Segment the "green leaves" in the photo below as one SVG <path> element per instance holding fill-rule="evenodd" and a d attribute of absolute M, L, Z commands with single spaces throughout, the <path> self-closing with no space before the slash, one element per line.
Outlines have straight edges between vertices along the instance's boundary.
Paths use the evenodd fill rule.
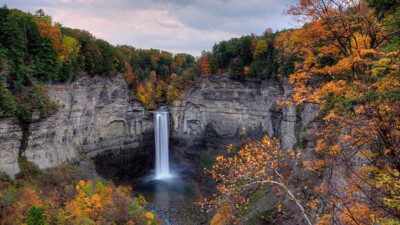
<path fill-rule="evenodd" d="M 16 110 L 16 103 L 11 93 L 7 88 L 3 87 L 0 86 L 0 116 L 10 116 L 14 114 Z"/>
<path fill-rule="evenodd" d="M 26 217 L 26 221 L 27 225 L 46 225 L 48 224 L 46 220 L 46 218 L 47 216 L 43 214 L 45 210 L 40 207 L 38 207 L 32 206 L 29 211 Z"/>

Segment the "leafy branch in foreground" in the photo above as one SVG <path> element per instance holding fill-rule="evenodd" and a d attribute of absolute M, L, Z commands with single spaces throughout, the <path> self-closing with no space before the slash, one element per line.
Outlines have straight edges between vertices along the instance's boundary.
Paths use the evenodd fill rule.
<path fill-rule="evenodd" d="M 211 170 L 207 170 L 212 176 L 217 183 L 217 188 L 220 193 L 212 199 L 205 201 L 201 204 L 214 207 L 218 210 L 212 221 L 212 224 L 223 224 L 236 223 L 243 219 L 247 219 L 242 214 L 249 204 L 249 195 L 260 188 L 266 188 L 270 185 L 276 187 L 280 191 L 288 194 L 298 207 L 307 224 L 312 224 L 301 201 L 297 198 L 295 193 L 288 184 L 288 180 L 290 175 L 290 168 L 301 155 L 301 153 L 296 153 L 290 150 L 284 151 L 279 147 L 279 141 L 266 136 L 260 141 L 251 142 L 241 147 L 238 153 L 232 153 L 233 149 L 233 145 L 229 145 L 227 151 L 232 154 L 226 157 L 224 156 L 217 156 L 217 161 Z"/>

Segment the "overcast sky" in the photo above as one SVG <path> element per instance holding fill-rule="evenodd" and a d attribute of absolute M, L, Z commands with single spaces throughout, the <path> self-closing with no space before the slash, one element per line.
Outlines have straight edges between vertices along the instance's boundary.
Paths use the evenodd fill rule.
<path fill-rule="evenodd" d="M 155 48 L 170 51 L 174 53 L 185 52 L 198 56 L 202 50 L 211 50 L 213 45 L 220 41 L 253 33 L 260 36 L 267 27 L 271 27 L 274 31 L 292 27 L 294 23 L 291 18 L 282 12 L 296 0 L 0 0 L 1 3 L 7 4 L 8 8 L 16 8 L 34 13 L 37 9 L 41 8 L 56 21 L 67 27 L 83 29 L 89 31 L 97 37 L 106 40 L 114 45 L 125 44 L 144 49 Z"/>

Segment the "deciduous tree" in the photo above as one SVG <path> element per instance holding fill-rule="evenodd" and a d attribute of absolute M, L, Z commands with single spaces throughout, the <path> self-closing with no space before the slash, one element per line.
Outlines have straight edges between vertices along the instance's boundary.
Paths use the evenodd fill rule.
<path fill-rule="evenodd" d="M 307 224 L 312 224 L 306 212 L 302 202 L 298 199 L 298 195 L 291 189 L 289 180 L 287 175 L 290 170 L 290 164 L 294 164 L 301 155 L 300 151 L 297 155 L 294 151 L 283 151 L 279 146 L 279 142 L 275 139 L 270 139 L 267 135 L 260 141 L 254 141 L 245 145 L 236 153 L 233 152 L 233 145 L 229 145 L 227 149 L 231 156 L 217 156 L 216 163 L 211 170 L 207 170 L 212 176 L 217 183 L 217 188 L 219 192 L 215 199 L 208 200 L 204 203 L 216 206 L 217 210 L 217 214 L 213 217 L 214 224 L 225 224 L 229 221 L 237 222 L 245 218 L 241 218 L 240 212 L 248 206 L 249 200 L 249 195 L 255 190 L 261 188 L 265 188 L 269 185 L 274 186 L 289 195 L 297 205 L 300 213 L 304 218 Z M 216 222 L 221 220 L 225 222 Z"/>
<path fill-rule="evenodd" d="M 316 150 L 320 158 L 309 162 L 309 169 L 325 175 L 321 185 L 314 189 L 320 198 L 320 203 L 325 212 L 324 216 L 320 217 L 320 222 L 353 224 L 398 223 L 400 212 L 395 206 L 400 192 L 393 181 L 399 179 L 398 172 L 400 168 L 400 135 L 398 131 L 400 127 L 400 99 L 398 94 L 400 90 L 399 69 L 399 48 L 391 41 L 396 39 L 400 31 L 398 26 L 390 26 L 382 22 L 385 18 L 379 18 L 380 13 L 368 5 L 366 1 L 318 0 L 305 0 L 290 9 L 289 13 L 308 23 L 303 28 L 282 33 L 277 39 L 276 47 L 288 55 L 296 55 L 298 59 L 290 78 L 295 85 L 295 103 L 314 102 L 321 105 L 321 116 L 324 126 L 318 140 Z M 400 21 L 391 15 L 393 21 Z M 338 177 L 343 178 L 339 183 Z M 391 183 L 391 187 L 385 184 Z"/>

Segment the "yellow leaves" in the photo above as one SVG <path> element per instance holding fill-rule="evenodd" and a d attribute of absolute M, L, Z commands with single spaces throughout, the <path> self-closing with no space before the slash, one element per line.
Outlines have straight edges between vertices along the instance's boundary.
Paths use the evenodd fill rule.
<path fill-rule="evenodd" d="M 363 35 L 357 32 L 356 32 L 351 40 L 351 47 L 354 49 L 360 50 L 363 49 L 370 49 L 371 47 L 370 45 L 371 41 L 370 37 L 366 35 Z"/>
<path fill-rule="evenodd" d="M 114 189 L 100 182 L 94 184 L 90 181 L 81 180 L 76 184 L 75 188 L 68 184 L 71 180 L 62 180 L 52 181 L 50 185 L 44 186 L 45 190 L 51 193 L 42 193 L 31 188 L 32 183 L 22 179 L 17 182 L 20 187 L 16 189 L 12 186 L 7 187 L 4 183 L 0 182 L 0 202 L 7 212 L 1 217 L 0 221 L 5 224 L 25 224 L 27 215 L 32 206 L 39 207 L 44 210 L 43 215 L 47 216 L 47 221 L 51 224 L 145 224 L 149 221 L 153 224 L 160 224 L 155 215 L 151 213 L 146 214 L 144 198 L 140 196 L 134 201 L 131 197 L 131 187 L 118 187 Z M 59 186 L 59 182 L 67 182 L 67 186 Z M 62 197 L 56 190 L 60 190 L 64 192 Z M 3 197 L 8 195 L 6 205 Z M 39 187 L 44 184 L 38 182 Z M 54 191 L 56 196 L 51 196 Z M 64 197 L 64 201 L 59 198 Z M 57 186 L 53 187 L 54 182 Z M 34 185 L 37 185 L 36 180 Z"/>
<path fill-rule="evenodd" d="M 210 225 L 227 225 L 229 224 L 229 220 L 226 215 L 221 215 L 221 213 L 216 213 L 213 217 L 210 223 Z"/>
<path fill-rule="evenodd" d="M 145 215 L 146 218 L 150 220 L 153 220 L 154 218 L 154 217 L 153 213 L 149 212 L 148 211 Z"/>
<path fill-rule="evenodd" d="M 136 94 L 139 100 L 148 108 L 154 108 L 155 106 L 155 93 L 154 84 L 151 80 L 151 79 L 146 82 L 144 88 L 143 85 L 140 83 L 138 83 L 137 86 L 137 92 Z"/>
<path fill-rule="evenodd" d="M 248 75 L 250 72 L 250 67 L 249 66 L 245 66 L 243 71 L 244 75 Z"/>
<path fill-rule="evenodd" d="M 329 152 L 331 154 L 335 156 L 336 155 L 337 155 L 342 151 L 340 146 L 338 145 L 334 145 L 330 147 Z"/>
<path fill-rule="evenodd" d="M 400 172 L 396 169 L 394 169 L 386 168 L 390 170 L 389 171 L 385 173 L 386 172 L 381 172 L 377 175 L 376 180 L 377 180 L 376 187 L 380 189 L 384 188 L 384 189 L 388 191 L 388 193 L 387 197 L 384 197 L 383 200 L 386 206 L 400 210 Z"/>
<path fill-rule="evenodd" d="M 327 146 L 325 142 L 321 139 L 320 138 L 317 142 L 317 145 L 315 149 L 317 152 L 323 151 L 327 149 Z"/>
<path fill-rule="evenodd" d="M 307 70 L 309 70 L 315 66 L 316 66 L 317 62 L 317 58 L 312 54 L 311 54 L 307 55 L 307 56 L 304 62 L 304 68 Z"/>
<path fill-rule="evenodd" d="M 330 214 L 328 213 L 326 214 L 321 218 L 317 221 L 317 225 L 330 225 L 331 223 L 330 221 L 333 216 Z"/>
<path fill-rule="evenodd" d="M 161 80 L 157 83 L 155 90 L 155 94 L 156 102 L 163 102 L 164 100 L 164 95 L 166 87 L 165 81 Z"/>
<path fill-rule="evenodd" d="M 158 62 L 160 57 L 159 56 L 158 54 L 153 54 L 150 56 L 150 60 L 153 65 L 156 66 Z"/>
<path fill-rule="evenodd" d="M 157 80 L 157 76 L 155 71 L 154 70 L 150 72 L 149 77 L 150 81 L 152 82 L 156 82 Z"/>
<path fill-rule="evenodd" d="M 93 186 L 91 181 L 86 182 L 82 180 L 77 184 L 76 189 L 78 193 L 75 198 L 75 199 L 68 203 L 67 204 L 67 211 L 68 217 L 78 220 L 82 218 L 89 218 L 95 221 L 100 221 L 106 206 L 107 205 L 112 203 L 111 200 L 112 189 L 110 187 L 106 187 L 99 181 L 93 191 Z"/>
<path fill-rule="evenodd" d="M 261 141 L 253 141 L 248 143 L 241 147 L 238 153 L 231 156 L 218 156 L 212 170 L 208 171 L 212 176 L 214 180 L 218 183 L 217 188 L 220 194 L 213 199 L 208 200 L 208 204 L 217 204 L 218 212 L 214 217 L 212 223 L 217 224 L 228 222 L 231 220 L 235 221 L 239 215 L 237 213 L 247 207 L 248 201 L 243 193 L 254 187 L 255 184 L 263 185 L 264 182 L 274 185 L 276 181 L 283 185 L 283 180 L 285 180 L 289 174 L 288 172 L 284 173 L 280 173 L 280 171 L 290 171 L 291 161 L 296 160 L 301 156 L 301 152 L 296 153 L 290 150 L 284 151 L 280 149 L 280 145 L 277 139 L 265 136 Z M 229 145 L 227 151 L 232 153 L 233 145 Z M 228 213 L 233 215 L 227 217 L 227 221 L 223 220 Z"/>
<path fill-rule="evenodd" d="M 229 144 L 227 147 L 227 152 L 230 153 L 232 152 L 233 148 L 233 144 Z M 218 161 L 218 156 L 217 159 Z"/>
<path fill-rule="evenodd" d="M 179 92 L 178 92 L 177 88 L 176 88 L 172 85 L 168 85 L 167 88 L 167 100 L 170 101 L 174 100 L 175 99 L 179 96 Z"/>
<path fill-rule="evenodd" d="M 323 170 L 327 164 L 326 160 L 320 159 L 313 159 L 312 161 L 308 161 L 303 163 L 303 164 L 306 168 L 307 169 L 314 172 Z"/>
<path fill-rule="evenodd" d="M 296 83 L 302 84 L 300 83 L 306 82 L 310 79 L 311 75 L 309 73 L 305 72 L 299 72 L 301 73 L 296 73 L 291 76 L 290 77 L 290 82 L 294 84 L 298 84 Z"/>
<path fill-rule="evenodd" d="M 318 96 L 318 99 L 323 99 L 327 97 L 327 96 L 331 96 L 336 97 L 345 95 L 347 93 L 346 82 L 345 80 L 341 80 L 337 81 L 332 81 L 324 83 L 321 88 L 317 89 L 315 93 L 315 96 Z"/>
<path fill-rule="evenodd" d="M 316 98 L 315 100 L 316 95 L 314 96 L 311 95 L 312 91 L 312 88 L 308 86 L 297 86 L 294 88 L 295 92 L 295 93 L 293 97 L 294 100 L 298 105 L 303 103 L 307 101 L 314 102 L 315 102 Z"/>
<path fill-rule="evenodd" d="M 366 113 L 366 110 L 364 106 L 358 106 L 355 111 L 356 114 L 362 114 Z"/>
<path fill-rule="evenodd" d="M 400 58 L 398 49 L 391 52 L 382 52 L 382 47 L 387 41 L 377 42 L 387 35 L 386 30 L 378 20 L 373 9 L 369 8 L 365 1 L 332 1 L 318 0 L 306 1 L 300 0 L 299 5 L 290 9 L 290 13 L 303 16 L 309 19 L 303 28 L 279 34 L 276 40 L 276 48 L 282 51 L 284 56 L 297 56 L 294 70 L 290 77 L 290 82 L 295 85 L 293 99 L 298 104 L 311 101 L 321 104 L 323 126 L 315 149 L 322 158 L 303 163 L 305 167 L 319 174 L 330 167 L 332 171 L 350 168 L 352 172 L 342 171 L 340 175 L 346 178 L 346 186 L 335 187 L 331 190 L 322 188 L 320 194 L 339 193 L 347 193 L 343 202 L 328 195 L 328 202 L 335 204 L 342 213 L 334 213 L 338 223 L 355 224 L 354 219 L 361 224 L 379 224 L 381 215 L 386 215 L 389 210 L 400 210 L 399 185 L 399 172 L 395 170 L 399 153 L 398 142 L 400 136 L 399 123 Z M 319 224 L 330 224 L 333 214 L 327 214 L 320 219 Z M 372 196 L 373 201 L 365 200 Z M 344 4 L 339 7 L 332 4 Z M 388 210 L 384 205 L 393 209 Z M 340 10 L 342 6 L 347 10 Z"/>
<path fill-rule="evenodd" d="M 266 40 L 259 40 L 256 45 L 255 50 L 253 54 L 253 58 L 255 59 L 259 57 L 260 55 L 265 54 L 268 50 L 268 46 Z"/>

